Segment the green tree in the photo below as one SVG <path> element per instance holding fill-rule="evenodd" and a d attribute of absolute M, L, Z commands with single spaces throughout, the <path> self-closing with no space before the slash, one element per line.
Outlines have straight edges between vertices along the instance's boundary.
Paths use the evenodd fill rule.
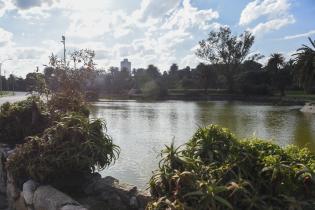
<path fill-rule="evenodd" d="M 295 60 L 295 64 L 297 75 L 298 81 L 301 86 L 303 86 L 305 92 L 310 93 L 313 85 L 315 74 L 315 40 L 312 40 L 309 36 L 309 39 L 311 46 L 304 45 L 303 44 L 301 48 L 297 49 L 297 52 L 293 55 L 296 56 Z"/>
<path fill-rule="evenodd" d="M 28 73 L 26 76 L 25 82 L 26 84 L 26 90 L 32 94 L 36 94 L 41 95 L 39 96 L 46 95 L 46 97 L 49 93 L 49 91 L 46 86 L 44 75 L 41 73 L 34 72 L 32 73 Z M 13 83 L 13 80 L 10 75 L 11 80 L 10 78 L 11 83 Z M 10 84 L 12 85 L 14 84 Z"/>
<path fill-rule="evenodd" d="M 254 36 L 250 32 L 246 31 L 238 36 L 232 35 L 231 30 L 227 27 L 222 27 L 217 31 L 211 31 L 208 36 L 208 38 L 200 41 L 199 43 L 199 47 L 196 52 L 196 56 L 212 64 L 223 64 L 224 68 L 223 67 L 225 77 L 226 77 L 228 88 L 230 92 L 234 92 L 234 82 L 236 73 L 239 69 L 240 65 L 247 57 L 250 52 L 250 49 L 254 42 Z"/>
<path fill-rule="evenodd" d="M 267 63 L 267 67 L 271 70 L 275 71 L 279 71 L 284 65 L 285 61 L 285 59 L 283 55 L 279 53 L 274 53 L 272 54 L 271 54 L 269 59 Z"/>
<path fill-rule="evenodd" d="M 275 88 L 280 92 L 281 96 L 284 96 L 285 95 L 285 91 L 287 87 L 290 83 L 290 79 L 291 73 L 290 69 L 288 65 L 286 65 L 285 59 L 283 55 L 279 53 L 272 53 L 267 63 L 267 65 L 266 67 L 268 71 L 270 71 L 272 78 L 272 84 L 274 88 Z"/>
<path fill-rule="evenodd" d="M 161 73 L 159 71 L 157 67 L 151 64 L 151 66 L 150 64 L 147 68 L 147 74 L 154 80 L 155 80 L 161 77 Z"/>
<path fill-rule="evenodd" d="M 204 89 L 205 93 L 207 93 L 207 91 L 209 88 L 211 83 L 215 83 L 216 79 L 217 79 L 216 76 L 217 76 L 214 71 L 214 66 L 212 65 L 208 65 L 201 63 L 196 67 L 196 71 L 200 72 L 199 73 L 199 80 L 203 89 Z"/>

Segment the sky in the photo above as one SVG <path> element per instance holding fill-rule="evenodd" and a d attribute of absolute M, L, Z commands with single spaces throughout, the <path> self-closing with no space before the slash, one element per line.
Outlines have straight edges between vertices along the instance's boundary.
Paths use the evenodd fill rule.
<path fill-rule="evenodd" d="M 41 71 L 48 62 L 48 58 L 52 53 L 62 56 L 62 49 L 61 36 L 66 35 L 67 55 L 75 50 L 88 48 L 94 50 L 96 54 L 95 60 L 98 68 L 107 69 L 111 66 L 119 66 L 120 61 L 124 58 L 128 58 L 132 63 L 132 68 L 141 68 L 151 64 L 157 65 L 161 72 L 168 70 L 171 63 L 176 63 L 182 68 L 189 66 L 194 67 L 200 62 L 194 53 L 199 41 L 206 38 L 210 31 L 217 30 L 222 26 L 229 26 L 234 34 L 239 34 L 247 30 L 252 32 L 255 36 L 255 42 L 250 53 L 260 53 L 266 56 L 261 62 L 265 62 L 271 53 L 283 53 L 288 59 L 301 44 L 308 44 L 307 36 L 315 40 L 315 0 L 0 0 L 0 63 L 4 60 L 9 58 L 13 60 L 3 62 L 2 69 L 6 76 L 12 73 L 23 77 L 29 72 L 33 72 L 38 66 Z"/>

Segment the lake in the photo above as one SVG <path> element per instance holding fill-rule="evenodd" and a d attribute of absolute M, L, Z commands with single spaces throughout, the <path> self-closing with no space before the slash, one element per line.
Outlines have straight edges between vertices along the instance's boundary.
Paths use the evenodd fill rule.
<path fill-rule="evenodd" d="M 93 103 L 91 114 L 91 118 L 100 118 L 106 120 L 109 135 L 113 138 L 115 144 L 119 145 L 121 149 L 121 153 L 117 162 L 113 165 L 101 172 L 102 176 L 112 176 L 124 182 L 136 185 L 142 189 L 147 188 L 146 184 L 151 176 L 153 170 L 157 169 L 160 158 L 159 155 L 165 144 L 169 145 L 173 140 L 176 145 L 181 145 L 191 137 L 198 127 L 207 125 L 212 123 L 227 127 L 239 137 L 244 137 L 255 136 L 265 139 L 271 139 L 281 145 L 294 144 L 301 146 L 306 146 L 315 152 L 315 115 L 299 112 L 300 106 L 279 106 L 261 105 L 238 102 L 228 102 L 216 101 L 202 102 L 176 101 L 146 102 L 129 100 L 131 101 L 102 101 Z"/>

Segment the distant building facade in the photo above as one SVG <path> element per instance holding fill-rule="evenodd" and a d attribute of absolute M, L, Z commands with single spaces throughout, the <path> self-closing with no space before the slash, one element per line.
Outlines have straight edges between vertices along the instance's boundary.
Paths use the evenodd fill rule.
<path fill-rule="evenodd" d="M 128 59 L 123 59 L 125 60 L 121 61 L 120 66 L 120 68 L 121 70 L 126 69 L 130 74 L 131 72 L 131 62 L 128 61 Z"/>

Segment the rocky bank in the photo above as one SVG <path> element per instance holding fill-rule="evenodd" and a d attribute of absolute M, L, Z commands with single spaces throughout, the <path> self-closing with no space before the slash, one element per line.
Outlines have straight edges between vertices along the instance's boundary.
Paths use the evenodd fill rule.
<path fill-rule="evenodd" d="M 89 176 L 80 186 L 82 189 L 80 194 L 74 194 L 74 196 L 70 196 L 49 185 L 42 185 L 32 180 L 26 181 L 20 188 L 5 167 L 6 160 L 14 150 L 4 145 L 0 145 L 0 210 L 144 210 L 150 199 L 150 194 L 147 192 L 139 191 L 136 186 L 118 182 L 120 181 L 112 177 L 106 177 L 102 178 L 100 174 L 96 173 Z"/>

